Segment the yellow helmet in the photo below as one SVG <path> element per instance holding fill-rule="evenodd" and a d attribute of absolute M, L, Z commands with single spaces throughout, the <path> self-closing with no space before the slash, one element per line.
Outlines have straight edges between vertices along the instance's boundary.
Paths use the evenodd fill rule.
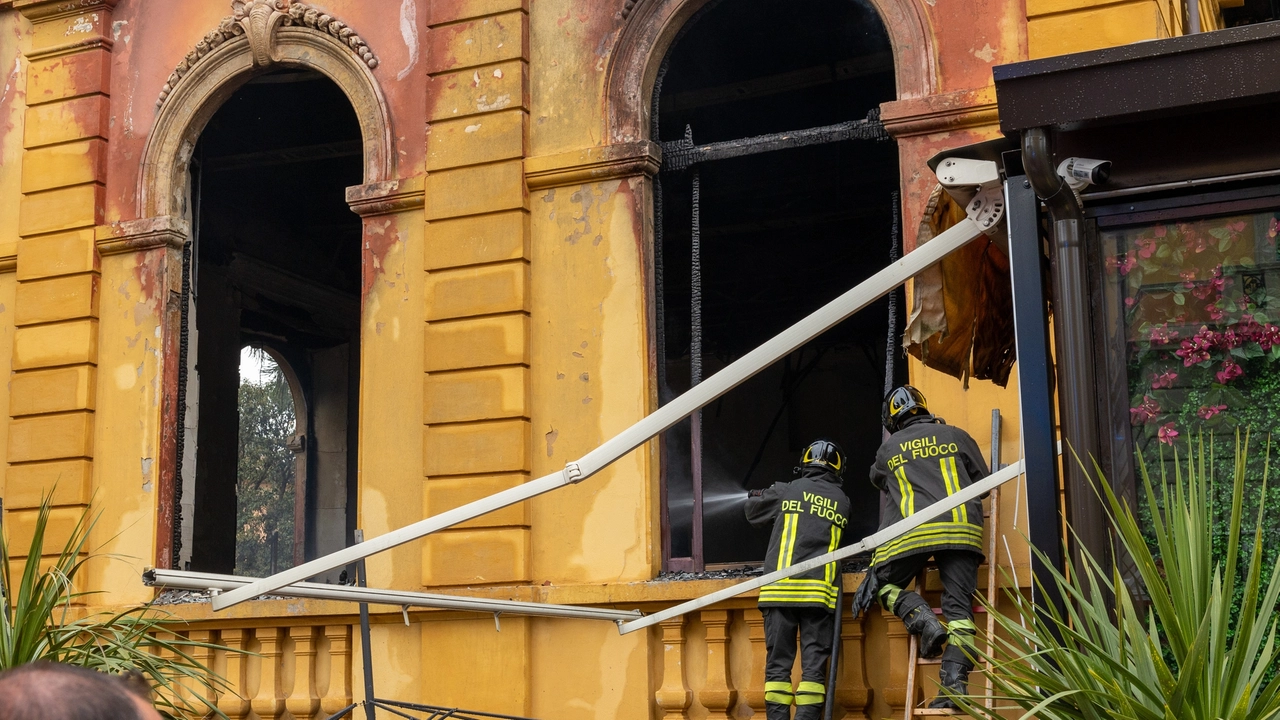
<path fill-rule="evenodd" d="M 885 428 L 891 433 L 897 432 L 908 418 L 929 413 L 926 400 L 922 393 L 917 389 L 909 385 L 904 385 L 894 389 L 885 397 L 882 414 L 882 422 Z"/>

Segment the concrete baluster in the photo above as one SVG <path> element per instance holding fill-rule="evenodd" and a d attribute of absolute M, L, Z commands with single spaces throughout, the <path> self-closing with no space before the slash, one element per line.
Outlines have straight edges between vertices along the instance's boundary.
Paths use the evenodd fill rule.
<path fill-rule="evenodd" d="M 889 657 L 885 659 L 889 670 L 889 680 L 884 690 L 885 701 L 891 708 L 890 716 L 897 717 L 903 715 L 907 702 L 907 679 L 910 635 L 901 620 L 891 612 L 882 609 L 881 612 L 886 624 L 886 633 L 889 649 Z"/>
<path fill-rule="evenodd" d="M 225 629 L 219 632 L 219 643 L 228 649 L 219 653 L 221 657 L 217 669 L 226 683 L 217 697 L 217 708 L 231 720 L 241 720 L 249 714 L 250 704 L 247 698 L 246 681 L 246 657 L 243 653 L 247 639 L 245 629 Z"/>
<path fill-rule="evenodd" d="M 684 616 L 661 622 L 663 657 L 663 684 L 655 694 L 656 703 L 663 711 L 663 720 L 685 720 L 689 717 L 686 711 L 692 703 L 692 694 L 685 679 L 684 666 L 685 639 L 684 633 Z"/>
<path fill-rule="evenodd" d="M 206 702 L 216 705 L 219 693 L 216 688 L 211 689 L 194 680 L 189 680 L 184 683 L 188 689 L 188 695 L 192 702 L 191 709 L 199 715 L 203 715 L 207 710 Z M 193 660 L 213 672 L 215 667 L 215 653 L 211 647 L 194 646 L 186 650 Z M 213 632 L 208 630 L 192 630 L 189 634 L 189 639 L 194 642 L 209 644 L 213 643 Z"/>
<path fill-rule="evenodd" d="M 281 695 L 280 682 L 282 656 L 283 628 L 261 627 L 254 630 L 254 636 L 259 646 L 260 663 L 259 680 L 257 690 L 251 702 L 252 710 L 263 720 L 276 720 L 280 718 L 285 708 L 285 702 Z"/>
<path fill-rule="evenodd" d="M 329 643 L 329 667 L 327 688 L 321 701 L 321 709 L 326 718 L 351 704 L 353 695 L 352 688 L 351 625 L 329 625 L 324 627 L 323 632 Z"/>
<path fill-rule="evenodd" d="M 729 720 L 733 718 L 731 712 L 736 705 L 737 697 L 730 674 L 728 637 L 728 630 L 731 619 L 731 612 L 724 610 L 710 610 L 701 612 L 701 618 L 706 630 L 707 663 L 706 680 L 698 695 L 699 702 L 709 711 L 709 718 Z"/>
<path fill-rule="evenodd" d="M 289 628 L 288 633 L 294 644 L 293 661 L 293 677 L 292 688 L 285 703 L 287 709 L 296 720 L 308 720 L 315 717 L 320 707 L 320 700 L 316 688 L 316 675 L 317 635 L 316 628 L 312 626 L 294 626 Z"/>
<path fill-rule="evenodd" d="M 865 614 L 855 618 L 846 607 L 841 628 L 842 649 L 836 693 L 836 700 L 844 710 L 846 720 L 868 720 L 868 709 L 870 694 L 865 672 Z"/>
<path fill-rule="evenodd" d="M 744 610 L 744 621 L 747 626 L 751 649 L 750 685 L 739 693 L 747 706 L 755 713 L 755 717 L 763 717 L 765 710 L 764 676 L 767 655 L 766 650 L 763 615 L 759 609 L 753 607 Z"/>

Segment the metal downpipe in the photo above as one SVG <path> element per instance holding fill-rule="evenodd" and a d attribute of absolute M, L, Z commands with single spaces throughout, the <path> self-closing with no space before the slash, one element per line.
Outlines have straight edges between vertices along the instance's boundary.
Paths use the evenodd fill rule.
<path fill-rule="evenodd" d="M 1024 168 L 1035 192 L 1047 207 L 1052 225 L 1050 258 L 1053 283 L 1054 333 L 1062 436 L 1082 462 L 1091 465 L 1094 459 L 1101 460 L 1095 397 L 1095 368 L 1091 337 L 1091 322 L 1082 209 L 1075 195 L 1056 171 L 1048 134 L 1044 128 L 1033 128 L 1022 133 L 1022 153 Z M 1068 535 L 1074 561 L 1079 561 L 1080 543 L 1100 562 L 1109 562 L 1107 525 L 1101 503 L 1091 482 L 1078 461 L 1064 446 L 1063 465 L 1069 522 L 1075 535 Z"/>

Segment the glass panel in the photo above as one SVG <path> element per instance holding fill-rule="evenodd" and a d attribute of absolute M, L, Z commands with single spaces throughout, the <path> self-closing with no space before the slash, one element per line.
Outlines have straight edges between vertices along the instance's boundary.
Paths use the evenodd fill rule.
<path fill-rule="evenodd" d="M 1140 453 L 1157 482 L 1162 468 L 1173 478 L 1175 453 L 1185 456 L 1188 437 L 1214 455 L 1221 491 L 1215 499 L 1216 511 L 1227 512 L 1237 429 L 1250 429 L 1254 451 L 1246 470 L 1247 506 L 1258 503 L 1263 484 L 1265 446 L 1269 435 L 1280 429 L 1280 257 L 1277 253 L 1280 216 L 1276 211 L 1133 227 L 1101 233 L 1108 326 L 1111 343 L 1123 343 L 1128 395 L 1128 415 L 1135 453 Z M 1277 547 L 1273 542 L 1263 566 L 1271 567 Z M 1271 527 L 1280 529 L 1280 514 L 1271 510 Z M 1271 490 L 1269 506 L 1280 507 L 1280 495 Z M 1224 538 L 1227 527 L 1214 529 Z M 1120 328 L 1110 324 L 1123 317 Z"/>

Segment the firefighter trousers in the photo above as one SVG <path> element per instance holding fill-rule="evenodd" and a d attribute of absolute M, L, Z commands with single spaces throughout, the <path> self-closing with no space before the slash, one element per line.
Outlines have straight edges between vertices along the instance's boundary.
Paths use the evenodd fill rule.
<path fill-rule="evenodd" d="M 766 720 L 788 720 L 790 716 L 790 704 L 797 705 L 795 720 L 817 720 L 821 717 L 826 693 L 825 685 L 827 664 L 832 651 L 834 616 L 831 610 L 820 608 L 762 608 L 767 654 L 765 673 Z M 797 650 L 797 635 L 801 657 L 802 681 L 793 691 L 791 677 Z"/>
<path fill-rule="evenodd" d="M 976 551 L 962 550 L 940 550 L 932 554 L 938 568 L 943 589 L 941 609 L 947 621 L 973 621 L 973 598 L 977 584 L 977 571 L 984 557 Z M 930 557 L 926 552 L 893 559 L 876 566 L 875 570 L 882 589 L 891 586 L 896 589 L 905 588 L 915 579 Z"/>

